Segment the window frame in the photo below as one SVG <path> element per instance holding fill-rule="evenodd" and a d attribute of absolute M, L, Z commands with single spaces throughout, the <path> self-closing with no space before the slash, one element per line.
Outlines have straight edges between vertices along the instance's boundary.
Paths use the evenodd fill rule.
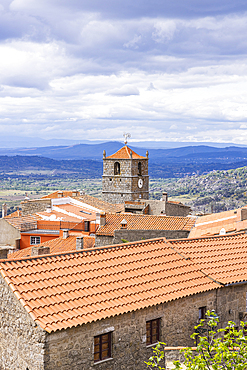
<path fill-rule="evenodd" d="M 199 321 L 201 320 L 205 320 L 206 318 L 207 307 L 205 306 L 201 306 L 203 307 L 199 307 L 198 312 L 198 317 Z"/>
<path fill-rule="evenodd" d="M 30 236 L 30 245 L 37 245 L 41 243 L 41 237 L 39 236 Z M 35 241 L 33 244 L 32 239 L 35 239 Z M 39 240 L 39 242 L 36 241 Z"/>
<path fill-rule="evenodd" d="M 97 363 L 112 358 L 112 335 L 113 331 L 105 333 L 95 336 L 94 337 L 94 363 Z M 106 343 L 108 343 L 107 351 L 107 356 L 103 356 L 103 352 L 107 350 L 105 349 L 104 348 L 103 350 L 102 345 Z M 107 341 L 103 342 L 102 341 L 104 336 L 108 336 L 108 337 Z M 99 359 L 95 359 L 95 355 L 96 355 L 99 354 Z M 95 351 L 95 350 L 98 345 L 99 347 L 99 351 Z M 98 337 L 99 338 L 99 343 L 95 343 Z"/>
<path fill-rule="evenodd" d="M 121 171 L 121 169 L 120 162 L 116 161 L 114 164 L 114 175 L 116 176 L 120 175 Z"/>
<path fill-rule="evenodd" d="M 161 318 L 157 318 L 155 319 L 154 319 L 146 321 L 146 346 L 152 345 L 158 343 L 160 340 L 160 332 Z M 155 328 L 158 330 L 156 334 L 153 333 Z M 150 329 L 148 329 L 148 325 L 150 324 Z M 155 327 L 155 323 L 157 323 L 156 327 Z M 150 338 L 150 341 L 148 341 L 148 338 Z M 150 335 L 148 335 L 149 333 L 150 331 Z M 154 338 L 155 335 L 155 340 Z"/>
<path fill-rule="evenodd" d="M 90 221 L 86 220 L 84 222 L 84 232 L 90 232 Z"/>

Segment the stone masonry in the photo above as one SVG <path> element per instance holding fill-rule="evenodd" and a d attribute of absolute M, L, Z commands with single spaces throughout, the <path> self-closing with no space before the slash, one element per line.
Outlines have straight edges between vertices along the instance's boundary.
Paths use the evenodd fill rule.
<path fill-rule="evenodd" d="M 187 238 L 190 232 L 185 230 L 137 230 L 119 229 L 114 231 L 114 236 L 110 236 L 98 235 L 95 236 L 95 245 L 96 247 L 123 243 L 123 240 L 127 240 L 128 242 L 132 242 L 142 240 L 164 237 L 167 239 L 174 239 Z"/>
<path fill-rule="evenodd" d="M 160 318 L 160 340 L 165 342 L 169 346 L 184 346 L 193 345 L 193 341 L 189 338 L 198 322 L 198 316 L 199 308 L 205 306 L 210 310 L 215 309 L 220 317 L 220 322 L 219 327 L 224 327 L 228 320 L 233 320 L 239 326 L 239 311 L 245 311 L 247 285 L 236 285 L 231 287 L 227 287 L 187 297 L 155 306 L 84 325 L 69 329 L 49 334 L 47 338 L 45 356 L 45 370 L 53 370 L 57 369 L 64 370 L 88 370 L 92 369 L 105 370 L 146 370 L 144 362 L 151 356 L 151 346 L 146 346 L 146 321 L 154 319 Z M 93 349 L 94 336 L 102 334 L 108 332 L 112 332 L 112 358 L 94 364 L 93 357 L 94 347 Z M 174 357 L 174 352 L 169 355 Z"/>
<path fill-rule="evenodd" d="M 148 158 L 138 159 L 112 159 L 104 158 L 103 161 L 102 192 L 102 196 L 103 200 L 112 203 L 124 203 L 124 201 L 130 201 L 140 199 L 149 199 L 149 187 L 148 164 Z M 114 176 L 114 166 L 117 161 L 120 165 L 120 174 Z M 138 163 L 141 163 L 142 169 L 141 175 L 138 174 Z M 143 187 L 141 188 L 138 187 L 138 179 L 142 179 L 143 183 Z"/>
<path fill-rule="evenodd" d="M 47 333 L 43 330 L 35 323 L 7 285 L 0 275 L 0 370 L 44 370 L 45 340 Z"/>
<path fill-rule="evenodd" d="M 34 322 L 1 277 L 0 282 L 0 314 L 1 318 L 0 325 L 0 370 L 90 370 L 94 369 L 103 370 L 146 370 L 144 362 L 151 356 L 151 346 L 146 346 L 146 321 L 160 318 L 160 340 L 172 347 L 194 345 L 190 337 L 198 320 L 199 307 L 205 307 L 210 310 L 214 309 L 220 317 L 219 327 L 224 327 L 230 319 L 239 327 L 239 318 L 246 309 L 246 294 L 247 288 L 246 284 L 238 284 L 213 290 L 139 310 L 64 330 L 48 333 L 43 330 Z M 94 350 L 94 336 L 102 334 L 108 332 L 112 332 L 112 358 L 94 364 L 93 356 Z"/>
<path fill-rule="evenodd" d="M 48 208 L 46 207 L 51 207 L 51 199 L 35 199 L 33 200 L 29 200 L 21 202 L 22 212 L 22 216 L 24 216 L 39 212 L 42 212 L 46 210 Z"/>

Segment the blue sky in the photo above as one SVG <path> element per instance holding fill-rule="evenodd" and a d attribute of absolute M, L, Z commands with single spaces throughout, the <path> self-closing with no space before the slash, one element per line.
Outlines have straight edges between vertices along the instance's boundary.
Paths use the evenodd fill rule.
<path fill-rule="evenodd" d="M 41 0 L 0 0 L 0 135 L 7 137 L 16 134 L 22 137 L 40 137 L 44 139 L 103 140 L 121 139 L 124 131 L 130 132 L 134 140 L 201 141 L 229 142 L 247 144 L 247 0 L 168 0 L 120 0 Z"/>

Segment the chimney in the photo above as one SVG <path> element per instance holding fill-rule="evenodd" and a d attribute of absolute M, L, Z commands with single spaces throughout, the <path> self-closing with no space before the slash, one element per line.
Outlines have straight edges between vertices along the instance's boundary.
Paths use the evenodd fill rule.
<path fill-rule="evenodd" d="M 20 215 L 20 211 L 18 206 L 17 208 L 17 215 L 19 218 Z"/>
<path fill-rule="evenodd" d="M 51 213 L 52 212 L 51 205 L 48 205 L 46 209 L 47 214 L 48 213 Z"/>
<path fill-rule="evenodd" d="M 106 151 L 104 149 L 103 154 L 103 159 L 107 158 L 106 157 Z"/>
<path fill-rule="evenodd" d="M 41 246 L 37 247 L 33 246 L 35 247 L 32 247 L 31 252 L 31 256 L 37 256 L 46 254 L 50 254 L 50 247 Z"/>
<path fill-rule="evenodd" d="M 58 191 L 57 195 L 58 193 L 58 198 L 62 198 L 63 196 L 63 192 L 62 191 Z"/>
<path fill-rule="evenodd" d="M 63 239 L 67 239 L 69 236 L 69 229 L 64 229 L 63 232 Z"/>
<path fill-rule="evenodd" d="M 130 149 L 130 159 L 132 159 L 132 151 Z"/>
<path fill-rule="evenodd" d="M 0 259 L 7 259 L 8 255 L 8 249 L 7 248 L 3 249 L 5 248 L 1 248 L 0 251 Z"/>
<path fill-rule="evenodd" d="M 101 214 L 100 212 L 100 226 L 104 226 L 106 223 L 106 215 L 103 211 Z"/>
<path fill-rule="evenodd" d="M 247 219 L 247 208 L 242 208 L 241 211 L 241 221 L 243 221 Z"/>
<path fill-rule="evenodd" d="M 5 202 L 2 206 L 2 218 L 6 217 L 7 215 L 7 205 Z"/>
<path fill-rule="evenodd" d="M 96 224 L 99 225 L 100 225 L 100 213 L 96 213 Z"/>
<path fill-rule="evenodd" d="M 226 231 L 225 228 L 222 228 L 220 231 L 219 235 L 226 235 Z"/>
<path fill-rule="evenodd" d="M 146 158 L 148 158 L 149 154 L 148 150 L 147 152 L 146 150 Z"/>
<path fill-rule="evenodd" d="M 120 224 L 121 225 L 121 229 L 127 229 L 127 221 L 124 219 L 123 219 Z"/>
<path fill-rule="evenodd" d="M 83 249 L 83 241 L 84 237 L 77 237 L 76 240 L 76 250 L 80 250 Z"/>
<path fill-rule="evenodd" d="M 76 197 L 80 194 L 77 193 L 80 193 L 76 190 L 73 190 L 72 193 L 72 197 Z"/>
<path fill-rule="evenodd" d="M 168 200 L 168 196 L 167 192 L 163 192 L 162 195 L 162 201 L 167 202 Z"/>

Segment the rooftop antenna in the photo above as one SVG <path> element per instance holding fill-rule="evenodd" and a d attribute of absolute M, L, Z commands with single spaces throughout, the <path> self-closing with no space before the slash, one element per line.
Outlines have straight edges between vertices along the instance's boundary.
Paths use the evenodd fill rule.
<path fill-rule="evenodd" d="M 131 138 L 131 134 L 129 133 L 124 133 L 123 135 L 125 139 L 124 144 L 127 145 L 128 139 L 129 138 Z"/>

